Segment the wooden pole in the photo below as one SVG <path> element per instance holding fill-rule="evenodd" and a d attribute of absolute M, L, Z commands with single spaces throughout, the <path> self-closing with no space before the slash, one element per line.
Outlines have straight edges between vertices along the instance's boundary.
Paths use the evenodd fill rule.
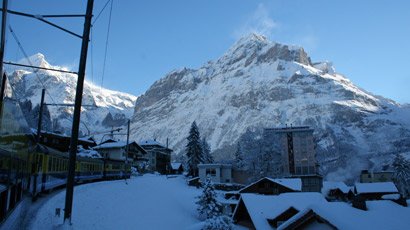
<path fill-rule="evenodd" d="M 80 121 L 81 107 L 82 101 L 83 87 L 85 76 L 86 62 L 90 33 L 92 14 L 94 0 L 88 0 L 87 5 L 84 27 L 82 40 L 81 53 L 79 65 L 78 78 L 77 83 L 73 121 L 70 144 L 69 161 L 69 166 L 67 182 L 65 203 L 64 218 L 64 223 L 67 219 L 71 222 L 73 199 L 73 194 L 75 174 L 76 157 L 77 151 L 78 137 Z"/>

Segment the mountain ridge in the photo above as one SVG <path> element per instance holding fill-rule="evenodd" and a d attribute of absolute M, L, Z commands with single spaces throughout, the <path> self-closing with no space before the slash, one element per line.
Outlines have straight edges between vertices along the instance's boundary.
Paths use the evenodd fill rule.
<path fill-rule="evenodd" d="M 9 77 L 9 89 L 12 85 L 12 96 L 19 100 L 30 100 L 33 107 L 40 103 L 41 89 L 46 87 L 45 103 L 52 104 L 74 104 L 75 92 L 77 81 L 77 75 L 48 70 L 38 70 L 34 71 L 30 68 L 22 67 L 7 70 L 12 73 Z M 102 120 L 111 114 L 111 117 L 115 116 L 121 120 L 125 117 L 131 117 L 137 97 L 130 94 L 103 88 L 93 84 L 86 79 L 84 82 L 84 88 L 82 104 L 87 106 L 82 106 L 80 131 L 84 134 L 106 130 L 111 127 L 102 124 Z M 63 131 L 67 134 L 71 131 L 71 119 L 74 108 L 67 106 L 49 106 L 51 118 L 59 121 Z M 21 64 L 26 64 L 48 68 L 63 70 L 67 70 L 66 68 L 49 64 L 43 54 L 38 53 L 20 61 Z"/>
<path fill-rule="evenodd" d="M 154 138 L 164 141 L 170 137 L 169 143 L 180 154 L 184 152 L 185 140 L 191 122 L 196 121 L 201 130 L 201 134 L 207 138 L 220 160 L 226 160 L 232 157 L 232 148 L 248 128 L 280 127 L 287 124 L 312 126 L 318 139 L 318 157 L 324 174 L 336 179 L 344 173 L 348 173 L 345 179 L 351 178 L 361 170 L 370 168 L 379 169 L 386 165 L 392 152 L 410 152 L 410 141 L 403 137 L 410 137 L 410 124 L 403 119 L 403 114 L 407 114 L 408 108 L 388 99 L 374 95 L 356 86 L 346 77 L 336 72 L 332 63 L 327 61 L 312 63 L 309 56 L 302 47 L 287 45 L 269 41 L 263 36 L 251 35 L 240 40 L 228 49 L 221 57 L 207 63 L 197 69 L 186 68 L 170 72 L 163 78 L 157 81 L 142 95 L 137 99 L 131 127 L 133 138 L 139 139 Z M 381 159 L 375 159 L 382 154 Z"/>

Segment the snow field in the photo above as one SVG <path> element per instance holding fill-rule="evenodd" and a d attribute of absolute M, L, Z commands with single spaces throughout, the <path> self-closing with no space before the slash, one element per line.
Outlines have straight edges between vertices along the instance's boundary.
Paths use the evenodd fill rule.
<path fill-rule="evenodd" d="M 31 229 L 35 230 L 60 229 L 201 229 L 202 223 L 197 219 L 196 198 L 203 190 L 187 186 L 183 177 L 168 178 L 164 176 L 149 174 L 129 179 L 126 184 L 124 180 L 94 183 L 75 187 L 72 220 L 72 225 L 63 225 L 63 214 L 59 217 L 55 217 L 55 208 L 64 208 L 65 194 L 65 190 L 49 200 L 38 212 L 34 222 L 31 225 Z"/>

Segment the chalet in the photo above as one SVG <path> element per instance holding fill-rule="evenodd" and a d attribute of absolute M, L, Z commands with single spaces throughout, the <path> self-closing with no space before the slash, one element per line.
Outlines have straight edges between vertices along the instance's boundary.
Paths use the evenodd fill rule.
<path fill-rule="evenodd" d="M 390 171 L 371 172 L 370 172 L 367 170 L 362 170 L 360 177 L 360 183 L 365 183 L 384 182 L 390 182 L 394 181 L 392 179 L 394 172 Z"/>
<path fill-rule="evenodd" d="M 241 197 L 237 206 L 232 216 L 234 223 L 241 225 L 250 229 L 276 229 L 278 226 L 297 212 L 305 209 L 309 206 L 315 204 L 322 204 L 327 202 L 321 194 L 317 193 L 305 193 L 300 192 L 296 193 L 286 193 L 278 195 L 241 194 Z"/>
<path fill-rule="evenodd" d="M 407 229 L 410 224 L 410 208 L 402 206 L 388 200 L 367 201 L 368 210 L 366 211 L 354 208 L 349 203 L 343 202 L 327 202 L 321 194 L 317 193 L 301 193 L 286 193 L 278 195 L 274 195 L 242 194 L 242 195 L 232 217 L 234 223 L 252 229 L 358 229 Z"/>
<path fill-rule="evenodd" d="M 356 183 L 354 187 L 354 191 L 357 197 L 362 200 L 381 200 L 383 196 L 383 195 L 392 194 L 398 194 L 398 191 L 396 187 L 393 182 L 378 182 L 374 183 Z"/>
<path fill-rule="evenodd" d="M 354 195 L 352 190 L 343 182 L 332 182 L 326 181 L 324 182 L 323 183 L 323 187 L 321 191 L 322 193 L 326 198 L 327 199 L 331 201 L 339 200 L 342 201 L 352 200 Z"/>
<path fill-rule="evenodd" d="M 158 173 L 164 174 L 168 173 L 170 169 L 169 170 L 171 159 L 171 154 L 173 150 L 163 145 L 155 140 L 146 140 L 138 143 L 148 154 L 147 153 L 148 165 L 148 170 L 155 171 L 160 172 Z"/>
<path fill-rule="evenodd" d="M 323 217 L 315 212 L 315 211 L 309 208 L 307 210 L 301 211 L 294 215 L 290 218 L 282 223 L 278 228 L 278 229 L 283 230 L 306 229 L 319 229 L 334 230 L 339 229 Z"/>
<path fill-rule="evenodd" d="M 232 165 L 228 164 L 198 164 L 199 177 L 201 182 L 204 182 L 206 179 L 209 175 L 213 183 L 232 183 Z"/>
<path fill-rule="evenodd" d="M 300 178 L 290 178 L 274 179 L 266 177 L 265 177 L 247 186 L 239 191 L 239 193 L 243 194 L 244 193 L 251 193 L 269 195 L 277 195 L 283 193 L 296 192 L 300 192 L 302 189 L 302 182 Z"/>
<path fill-rule="evenodd" d="M 183 167 L 182 163 L 181 163 L 174 162 L 170 163 L 170 174 L 182 174 L 184 170 L 183 171 Z"/>
<path fill-rule="evenodd" d="M 70 147 L 70 143 L 71 137 L 62 134 L 46 132 L 41 132 L 40 139 L 40 144 L 47 146 L 62 152 L 68 152 Z M 96 146 L 95 140 L 94 139 L 90 137 L 91 138 L 80 138 L 79 137 L 78 142 L 79 147 L 80 145 L 85 149 L 89 149 Z M 33 132 L 35 131 L 34 129 Z"/>
<path fill-rule="evenodd" d="M 130 162 L 134 165 L 138 164 L 137 163 L 137 162 L 145 160 L 145 156 L 147 153 L 144 149 L 135 142 L 130 142 L 127 147 L 127 143 L 124 141 L 120 141 L 108 140 L 94 147 L 93 149 L 99 152 L 105 159 L 118 160 L 122 160 L 122 161 L 126 160 Z M 127 150 L 128 148 L 128 152 L 127 154 Z"/>

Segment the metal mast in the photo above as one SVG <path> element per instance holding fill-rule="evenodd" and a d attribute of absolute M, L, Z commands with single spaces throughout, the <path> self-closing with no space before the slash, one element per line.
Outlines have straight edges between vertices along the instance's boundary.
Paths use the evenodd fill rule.
<path fill-rule="evenodd" d="M 88 0 L 83 33 L 82 40 L 81 54 L 80 58 L 78 76 L 76 92 L 75 103 L 71 136 L 69 158 L 69 168 L 67 181 L 66 194 L 64 216 L 64 221 L 69 220 L 71 221 L 72 209 L 73 197 L 74 183 L 75 169 L 77 149 L 80 120 L 81 107 L 82 101 L 83 87 L 85 75 L 87 53 L 88 49 L 88 45 L 90 34 L 91 23 L 94 0 Z"/>

